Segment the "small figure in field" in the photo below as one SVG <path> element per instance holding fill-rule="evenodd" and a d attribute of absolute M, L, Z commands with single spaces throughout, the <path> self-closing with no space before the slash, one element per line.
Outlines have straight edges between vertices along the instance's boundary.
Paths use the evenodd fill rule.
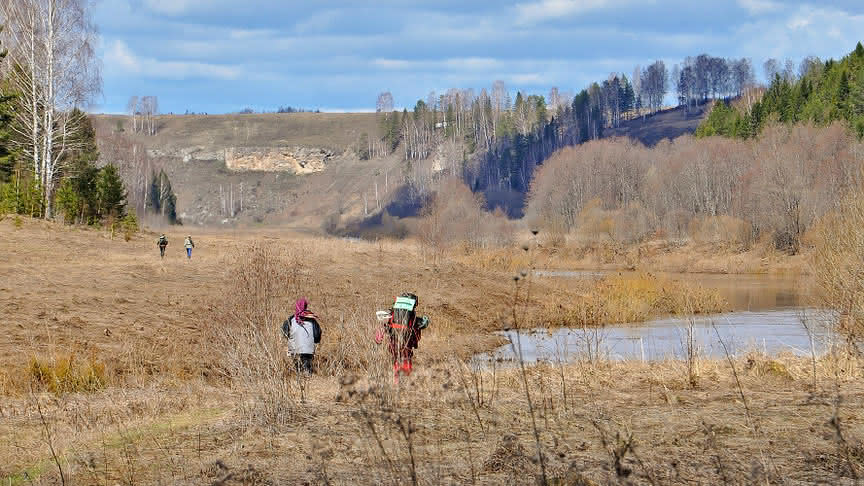
<path fill-rule="evenodd" d="M 184 242 L 184 246 L 186 250 L 187 255 L 187 259 L 191 259 L 191 254 L 192 250 L 195 246 L 195 245 L 191 237 L 191 235 L 187 235 Z"/>
<path fill-rule="evenodd" d="M 298 371 L 309 374 L 313 373 L 313 361 L 316 345 L 320 343 L 322 331 L 317 318 L 313 312 L 309 310 L 309 303 L 304 297 L 295 302 L 295 314 L 283 323 L 282 328 L 283 335 L 289 340 L 289 353 L 294 360 Z"/>
<path fill-rule="evenodd" d="M 383 322 L 386 318 L 386 326 L 377 330 L 375 338 L 377 344 L 381 344 L 386 333 L 389 338 L 389 350 L 392 358 L 394 371 L 394 378 L 397 382 L 400 374 L 410 375 L 413 368 L 413 351 L 418 348 L 422 330 L 429 326 L 429 319 L 425 316 L 418 316 L 416 312 L 418 301 L 417 295 L 410 293 L 405 293 L 397 297 L 390 311 L 379 311 L 379 317 Z"/>
<path fill-rule="evenodd" d="M 161 234 L 157 242 L 157 246 L 159 247 L 160 253 L 160 258 L 164 258 L 165 254 L 165 251 L 168 244 L 168 242 L 167 238 L 164 233 L 162 234 Z"/>

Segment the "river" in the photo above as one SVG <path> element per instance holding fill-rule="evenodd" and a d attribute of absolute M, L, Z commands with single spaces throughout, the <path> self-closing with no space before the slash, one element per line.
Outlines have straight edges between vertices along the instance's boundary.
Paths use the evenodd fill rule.
<path fill-rule="evenodd" d="M 834 318 L 832 313 L 813 309 L 811 301 L 811 290 L 802 279 L 794 277 L 759 275 L 701 274 L 658 274 L 664 278 L 683 281 L 716 290 L 729 304 L 730 312 L 715 315 L 663 318 L 637 323 L 614 324 L 594 329 L 541 329 L 500 332 L 511 341 L 490 353 L 477 356 L 479 360 L 514 361 L 517 356 L 515 343 L 519 342 L 523 359 L 527 362 L 546 361 L 557 362 L 589 357 L 594 358 L 652 360 L 684 358 L 692 348 L 699 356 L 720 357 L 758 351 L 771 355 L 786 352 L 802 355 L 821 352 L 826 344 L 828 323 Z M 605 277 L 608 272 L 576 271 L 538 271 L 535 276 L 542 278 L 588 279 Z"/>

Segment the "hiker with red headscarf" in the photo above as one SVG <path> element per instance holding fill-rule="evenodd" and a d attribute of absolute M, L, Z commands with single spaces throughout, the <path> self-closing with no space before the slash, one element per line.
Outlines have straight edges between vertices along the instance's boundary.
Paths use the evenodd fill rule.
<path fill-rule="evenodd" d="M 321 342 L 321 329 L 316 316 L 309 308 L 308 299 L 302 298 L 295 301 L 295 313 L 283 323 L 282 332 L 289 341 L 289 351 L 295 362 L 298 371 L 309 374 L 313 372 L 313 362 L 316 345 Z"/>
<path fill-rule="evenodd" d="M 404 293 L 397 297 L 390 311 L 386 315 L 386 325 L 376 331 L 376 341 L 379 345 L 387 334 L 389 340 L 389 350 L 393 361 L 394 375 L 397 380 L 400 374 L 409 375 L 413 369 L 413 351 L 418 348 L 422 330 L 428 327 L 429 321 L 428 317 L 416 315 L 416 310 L 418 303 L 417 295 L 410 293 Z"/>

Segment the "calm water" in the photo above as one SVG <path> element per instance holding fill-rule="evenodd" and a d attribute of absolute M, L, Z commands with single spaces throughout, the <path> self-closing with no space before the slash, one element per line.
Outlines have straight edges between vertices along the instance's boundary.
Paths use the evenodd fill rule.
<path fill-rule="evenodd" d="M 598 329 L 579 330 L 567 329 L 523 331 L 519 337 L 523 359 L 529 362 L 542 361 L 568 361 L 582 357 L 595 356 L 613 359 L 653 360 L 685 357 L 689 334 L 700 355 L 710 357 L 725 357 L 724 345 L 731 355 L 756 350 L 771 354 L 786 352 L 802 355 L 811 353 L 811 346 L 818 353 L 825 346 L 827 325 L 833 317 L 831 313 L 807 308 L 809 289 L 795 278 L 757 275 L 673 274 L 658 274 L 666 278 L 685 281 L 713 289 L 726 299 L 732 312 L 716 315 L 658 319 L 640 323 L 611 325 Z M 477 357 L 482 360 L 514 360 L 517 336 L 514 330 L 500 333 L 512 342 L 492 352 Z M 543 271 L 536 274 L 543 278 L 592 279 L 625 272 Z"/>
<path fill-rule="evenodd" d="M 810 334 L 813 338 L 813 349 L 818 353 L 824 348 L 827 335 L 825 329 L 832 315 L 823 311 L 801 308 L 756 312 L 738 312 L 689 318 L 668 318 L 633 324 L 612 325 L 604 328 L 581 330 L 565 329 L 523 331 L 518 339 L 515 331 L 502 332 L 512 343 L 519 342 L 525 362 L 546 361 L 567 361 L 590 356 L 613 359 L 655 360 L 686 357 L 688 334 L 692 332 L 692 341 L 701 356 L 712 357 L 725 357 L 724 344 L 730 354 L 736 355 L 755 350 L 771 355 L 783 352 L 806 355 L 811 352 Z M 477 357 L 484 360 L 513 360 L 516 356 L 513 344 L 507 344 L 490 353 Z M 807 322 L 810 332 L 806 329 L 802 322 Z"/>
<path fill-rule="evenodd" d="M 752 275 L 680 273 L 652 273 L 658 277 L 676 281 L 681 281 L 717 291 L 728 303 L 731 311 L 760 311 L 796 308 L 810 305 L 809 298 L 811 290 L 805 280 L 797 277 L 765 275 Z M 535 273 L 540 278 L 589 279 L 598 279 L 608 276 L 620 275 L 627 276 L 638 276 L 635 272 L 569 271 L 540 270 Z"/>

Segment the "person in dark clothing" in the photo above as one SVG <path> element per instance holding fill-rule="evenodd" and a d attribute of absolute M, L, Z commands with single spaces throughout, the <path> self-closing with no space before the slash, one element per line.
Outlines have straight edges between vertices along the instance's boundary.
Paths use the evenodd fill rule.
<path fill-rule="evenodd" d="M 163 234 L 162 233 L 157 241 L 157 246 L 159 247 L 160 253 L 160 258 L 164 258 L 165 254 L 165 251 L 168 244 L 168 242 L 167 238 L 164 233 Z"/>

